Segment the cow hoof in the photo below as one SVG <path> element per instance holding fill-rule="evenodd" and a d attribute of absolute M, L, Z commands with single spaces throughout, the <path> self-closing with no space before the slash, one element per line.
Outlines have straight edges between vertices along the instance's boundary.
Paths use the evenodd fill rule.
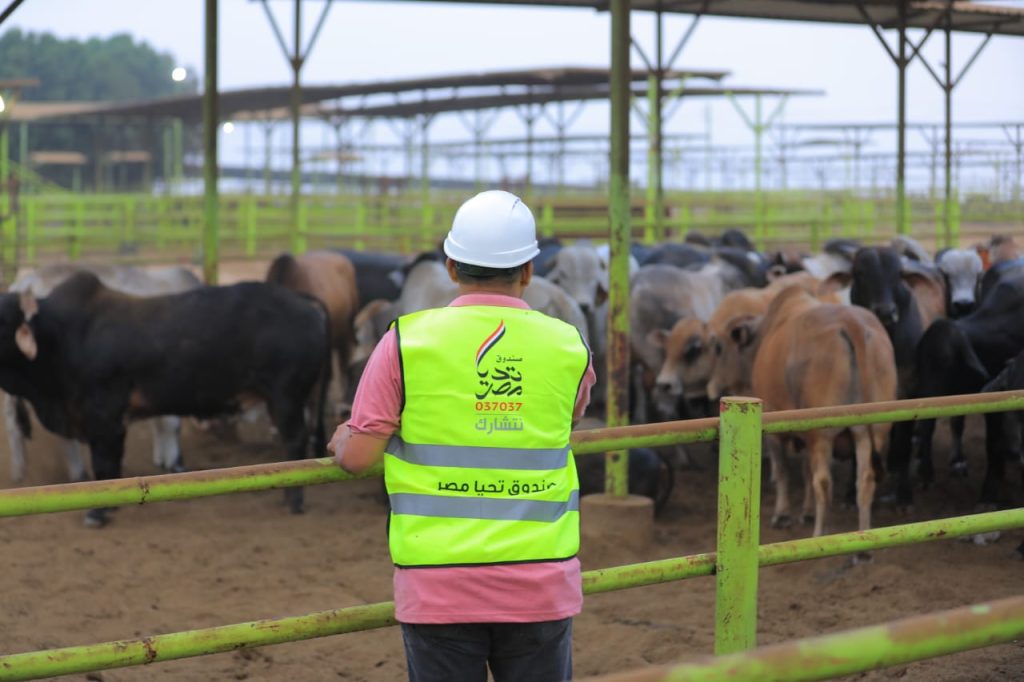
<path fill-rule="evenodd" d="M 789 516 L 784 514 L 782 515 L 777 515 L 772 517 L 771 524 L 773 528 L 782 529 L 791 527 L 793 525 L 792 518 Z"/>
<path fill-rule="evenodd" d="M 873 556 L 871 552 L 857 552 L 851 558 L 851 564 L 855 566 L 873 563 Z"/>
<path fill-rule="evenodd" d="M 86 513 L 83 519 L 83 525 L 88 528 L 101 528 L 109 523 L 109 518 L 106 509 L 93 509 L 86 512 Z"/>

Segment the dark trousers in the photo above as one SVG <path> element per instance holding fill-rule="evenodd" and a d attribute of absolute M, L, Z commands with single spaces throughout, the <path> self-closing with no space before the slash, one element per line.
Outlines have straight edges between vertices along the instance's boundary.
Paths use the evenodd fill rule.
<path fill-rule="evenodd" d="M 482 623 L 429 625 L 401 623 L 410 682 L 486 682 L 488 665 L 496 682 L 559 682 L 572 679 L 572 617 L 561 620 L 532 623 Z"/>

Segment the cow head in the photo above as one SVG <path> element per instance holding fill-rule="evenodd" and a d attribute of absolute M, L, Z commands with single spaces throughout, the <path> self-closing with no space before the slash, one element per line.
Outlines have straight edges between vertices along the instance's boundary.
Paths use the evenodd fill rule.
<path fill-rule="evenodd" d="M 947 312 L 950 318 L 960 317 L 971 312 L 976 306 L 982 275 L 982 259 L 974 249 L 954 249 L 943 252 L 937 261 L 938 268 L 945 280 L 947 292 Z"/>
<path fill-rule="evenodd" d="M 712 337 L 715 359 L 710 378 L 707 384 L 707 394 L 710 399 L 717 400 L 723 396 L 750 394 L 751 375 L 761 317 L 743 315 L 730 320 L 723 335 Z"/>
<path fill-rule="evenodd" d="M 579 306 L 584 315 L 589 317 L 596 308 L 606 300 L 609 286 L 607 263 L 600 258 L 596 249 L 589 244 L 574 244 L 562 248 L 553 258 L 552 265 L 546 276 L 548 280 L 562 288 Z"/>
<path fill-rule="evenodd" d="M 902 261 L 898 253 L 890 247 L 863 247 L 856 252 L 850 273 L 837 273 L 828 278 L 833 284 L 835 279 L 843 279 L 851 283 L 850 302 L 872 311 L 887 330 L 899 323 L 901 314 L 905 313 L 912 295 L 902 279 Z"/>
<path fill-rule="evenodd" d="M 38 312 L 38 304 L 32 293 L 27 292 L 4 294 L 0 299 L 0 348 L 0 355 L 9 361 L 8 355 L 20 354 L 29 360 L 34 360 L 38 353 L 38 348 L 31 322 Z"/>
<path fill-rule="evenodd" d="M 708 325 L 696 319 L 687 317 L 678 321 L 670 331 L 662 329 L 650 331 L 648 341 L 664 350 L 665 359 L 656 378 L 655 398 L 664 397 L 674 402 L 683 397 L 689 399 L 705 397 L 707 393 L 707 384 L 715 361 Z"/>

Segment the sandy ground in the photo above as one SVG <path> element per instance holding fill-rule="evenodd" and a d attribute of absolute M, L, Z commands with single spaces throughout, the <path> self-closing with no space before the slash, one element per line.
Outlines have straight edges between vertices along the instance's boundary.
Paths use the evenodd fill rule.
<path fill-rule="evenodd" d="M 307 490 L 308 512 L 300 517 L 286 514 L 280 490 L 120 509 L 110 527 L 100 530 L 84 529 L 79 512 L 0 520 L 0 652 L 9 653 L 114 640 L 390 600 L 391 585 L 379 481 L 325 485 Z M 1023 532 L 987 546 L 951 541 L 876 553 L 873 563 L 849 567 L 844 559 L 826 559 L 762 570 L 758 642 L 767 643 L 840 630 L 1016 594 L 1024 589 L 1024 563 L 1010 557 Z M 711 578 L 590 596 L 576 622 L 575 670 L 578 677 L 682 659 L 712 650 L 714 590 Z M 399 680 L 405 675 L 399 630 L 391 628 L 69 678 L 98 680 Z M 712 550 L 715 532 L 715 457 L 702 450 L 703 471 L 680 473 L 670 506 L 656 523 L 656 543 L 641 555 L 591 542 L 580 554 L 587 569 Z M 869 680 L 1024 680 L 1024 641 L 860 676 Z M 227 444 L 188 426 L 183 440 L 188 464 L 195 469 L 273 461 L 281 453 L 261 424 L 244 425 L 240 444 Z M 970 481 L 950 480 L 940 460 L 937 486 L 921 495 L 915 519 L 971 512 L 981 467 L 976 455 Z M 41 433 L 31 443 L 26 486 L 58 482 L 66 478 L 56 439 Z M 135 424 L 130 431 L 126 475 L 152 475 L 148 428 Z M 763 530 L 764 543 L 803 536 L 807 528 Z M 852 530 L 856 522 L 851 510 L 838 510 L 833 530 Z M 882 507 L 875 513 L 876 526 L 907 521 Z M 978 422 L 971 421 L 970 452 L 979 454 Z M 762 512 L 767 519 L 773 495 L 765 487 Z M 3 464 L 0 487 L 13 485 Z M 847 468 L 838 469 L 841 491 Z"/>

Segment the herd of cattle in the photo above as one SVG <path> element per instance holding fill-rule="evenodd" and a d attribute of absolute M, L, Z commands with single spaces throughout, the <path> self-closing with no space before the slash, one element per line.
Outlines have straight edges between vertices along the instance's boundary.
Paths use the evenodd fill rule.
<path fill-rule="evenodd" d="M 265 281 L 205 287 L 188 268 L 140 269 L 128 266 L 56 265 L 23 272 L 0 298 L 0 387 L 9 394 L 5 404 L 13 480 L 22 478 L 30 405 L 45 428 L 65 438 L 70 478 L 77 481 L 88 476 L 77 443 L 88 444 L 94 478 L 119 478 L 128 421 L 154 416 L 154 464 L 170 471 L 184 468 L 178 441 L 182 416 L 212 421 L 262 402 L 291 459 L 323 454 L 326 413 L 337 418 L 347 408 L 368 355 L 396 316 L 449 303 L 457 294 L 438 251 L 411 257 L 338 249 L 276 258 L 267 268 Z M 1024 263 L 1012 238 L 995 238 L 983 248 L 944 250 L 933 257 L 912 240 L 902 237 L 883 247 L 833 240 L 820 254 L 757 251 L 740 231 L 728 231 L 714 241 L 691 235 L 685 242 L 633 247 L 630 257 L 631 406 L 635 423 L 699 416 L 721 395 L 753 395 L 763 399 L 766 411 L 1024 388 Z M 776 489 L 774 525 L 790 523 L 787 454 L 804 452 L 804 521 L 813 521 L 815 536 L 825 532 L 832 489 L 832 452 L 853 451 L 853 490 L 861 529 L 868 528 L 877 480 L 888 471 L 898 503 L 911 503 L 915 476 L 922 485 L 932 481 L 932 421 L 821 430 L 788 436 L 767 447 Z M 575 325 L 591 346 L 598 377 L 589 414 L 599 421 L 604 412 L 608 274 L 608 247 L 545 239 L 524 297 L 531 307 Z M 986 504 L 1005 501 L 1005 460 L 1020 454 L 1017 419 L 986 416 L 987 468 L 980 496 Z M 630 451 L 631 491 L 654 497 L 659 509 L 666 502 L 672 467 L 650 450 Z M 953 421 L 952 472 L 964 474 L 963 418 Z M 286 496 L 292 512 L 302 511 L 302 490 L 288 489 Z M 88 525 L 104 525 L 108 509 L 94 509 L 85 516 Z M 327 405 L 331 377 L 337 377 L 340 398 Z M 688 460 L 680 447 L 672 466 Z"/>

